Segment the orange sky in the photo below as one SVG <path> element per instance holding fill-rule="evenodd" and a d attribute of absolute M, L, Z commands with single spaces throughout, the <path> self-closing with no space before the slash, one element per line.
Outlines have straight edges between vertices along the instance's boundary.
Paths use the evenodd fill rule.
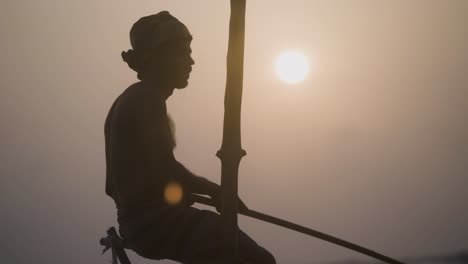
<path fill-rule="evenodd" d="M 242 114 L 242 141 L 248 155 L 241 161 L 239 187 L 241 196 L 250 208 L 280 217 L 330 233 L 395 257 L 450 252 L 466 247 L 468 212 L 468 159 L 468 86 L 468 1 L 459 0 L 337 1 L 284 1 L 250 0 L 247 9 L 244 96 Z M 126 1 L 29 1 L 17 0 L 2 3 L 0 21 L 2 59 L 1 64 L 0 116 L 2 120 L 0 158 L 0 207 L 3 223 L 0 256 L 11 263 L 85 263 L 104 263 L 108 258 L 101 256 L 98 240 L 109 226 L 116 223 L 114 204 L 104 193 L 105 167 L 103 126 L 105 117 L 113 101 L 127 86 L 136 81 L 136 75 L 120 59 L 120 52 L 129 48 L 128 34 L 131 26 L 139 17 L 167 9 L 188 26 L 194 37 L 192 47 L 195 64 L 188 88 L 176 92 L 168 101 L 168 110 L 176 123 L 176 157 L 195 173 L 220 183 L 220 163 L 215 154 L 221 143 L 229 11 L 228 0 Z M 275 226 L 240 217 L 240 226 L 275 255 L 279 263 L 310 263 L 351 258 L 365 258 L 354 253 Z M 282 84 L 274 74 L 274 60 L 283 50 L 298 49 L 314 61 L 314 69 L 303 83 L 293 86 Z M 151 263 L 139 259 L 133 263 Z"/>

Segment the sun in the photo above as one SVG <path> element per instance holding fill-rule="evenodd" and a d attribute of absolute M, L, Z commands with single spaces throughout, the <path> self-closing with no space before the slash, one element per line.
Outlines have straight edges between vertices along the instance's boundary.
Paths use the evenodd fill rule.
<path fill-rule="evenodd" d="M 297 84 L 305 79 L 309 71 L 309 65 L 307 59 L 301 52 L 295 51 L 286 51 L 279 56 L 276 62 L 275 68 L 278 75 L 281 80 L 289 84 Z"/>

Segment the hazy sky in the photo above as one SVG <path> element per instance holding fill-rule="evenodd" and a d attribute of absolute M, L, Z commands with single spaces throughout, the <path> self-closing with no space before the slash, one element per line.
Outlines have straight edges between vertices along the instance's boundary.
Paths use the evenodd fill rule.
<path fill-rule="evenodd" d="M 395 257 L 446 253 L 468 247 L 468 117 L 468 0 L 333 1 L 292 0 L 286 1 L 248 0 L 247 17 L 244 95 L 242 114 L 242 141 L 248 155 L 241 161 L 239 187 L 241 196 L 250 208 L 330 233 Z M 220 183 L 220 163 L 215 154 L 221 144 L 229 7 L 229 0 L 51 1 L 3 0 L 0 5 L 1 63 L 0 118 L 0 196 L 1 228 L 0 257 L 3 263 L 109 263 L 109 255 L 101 256 L 98 241 L 109 226 L 117 224 L 114 202 L 105 195 L 104 120 L 113 101 L 125 88 L 136 80 L 136 76 L 120 58 L 120 52 L 129 48 L 128 35 L 131 25 L 140 17 L 167 9 L 186 24 L 194 36 L 193 55 L 196 62 L 188 88 L 176 92 L 168 101 L 168 109 L 177 126 L 176 157 L 195 173 Z M 279 263 L 301 264 L 344 259 L 367 259 L 359 254 L 275 226 L 240 216 L 240 227 L 275 255 Z M 301 50 L 313 64 L 313 70 L 303 83 L 292 86 L 280 82 L 274 72 L 274 59 L 287 49 Z M 153 263 L 131 254 L 133 263 Z"/>

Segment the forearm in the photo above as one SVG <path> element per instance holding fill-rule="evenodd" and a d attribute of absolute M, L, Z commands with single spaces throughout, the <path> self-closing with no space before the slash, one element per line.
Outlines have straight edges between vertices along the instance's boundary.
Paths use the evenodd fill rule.
<path fill-rule="evenodd" d="M 218 194 L 220 189 L 219 185 L 210 181 L 205 178 L 198 176 L 192 174 L 189 178 L 188 180 L 191 190 L 192 193 L 202 194 L 205 195 L 214 196 Z"/>
<path fill-rule="evenodd" d="M 178 169 L 178 173 L 183 180 L 188 186 L 191 193 L 194 193 L 213 196 L 218 194 L 220 187 L 217 183 L 212 182 L 207 179 L 196 175 L 191 172 L 178 162 L 177 163 Z"/>

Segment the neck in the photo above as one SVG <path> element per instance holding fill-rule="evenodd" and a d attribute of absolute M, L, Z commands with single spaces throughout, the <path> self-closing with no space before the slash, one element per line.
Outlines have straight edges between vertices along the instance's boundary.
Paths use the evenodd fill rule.
<path fill-rule="evenodd" d="M 163 97 L 165 101 L 171 96 L 175 88 L 172 87 L 159 81 L 153 80 L 143 80 L 142 82 L 143 86 L 151 90 L 152 91 L 156 92 L 161 96 Z"/>

